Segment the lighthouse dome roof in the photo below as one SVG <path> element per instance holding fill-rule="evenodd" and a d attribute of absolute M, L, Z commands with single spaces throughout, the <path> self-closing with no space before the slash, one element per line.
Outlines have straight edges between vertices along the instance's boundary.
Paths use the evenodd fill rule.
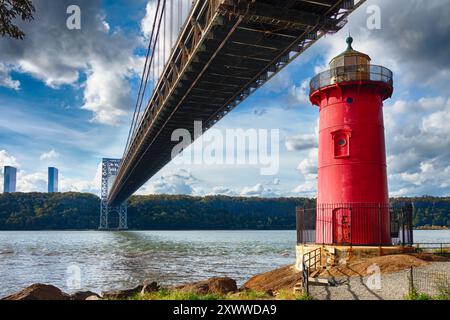
<path fill-rule="evenodd" d="M 348 66 L 355 65 L 363 65 L 370 64 L 371 59 L 370 56 L 364 53 L 354 50 L 352 46 L 353 38 L 349 36 L 346 41 L 348 45 L 347 49 L 339 55 L 332 59 L 330 64 L 331 68 Z"/>

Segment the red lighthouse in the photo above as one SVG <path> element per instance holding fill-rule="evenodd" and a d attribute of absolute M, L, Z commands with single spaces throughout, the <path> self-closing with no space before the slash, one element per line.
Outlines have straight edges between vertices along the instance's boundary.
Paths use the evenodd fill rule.
<path fill-rule="evenodd" d="M 346 51 L 333 59 L 330 63 L 330 70 L 321 73 L 312 79 L 310 101 L 320 109 L 318 188 L 316 222 L 316 243 L 320 244 L 365 246 L 370 245 L 391 245 L 389 203 L 383 113 L 383 101 L 391 97 L 393 92 L 393 75 L 391 71 L 381 66 L 370 65 L 370 56 L 352 49 L 353 40 L 350 36 L 347 40 L 348 47 Z"/>

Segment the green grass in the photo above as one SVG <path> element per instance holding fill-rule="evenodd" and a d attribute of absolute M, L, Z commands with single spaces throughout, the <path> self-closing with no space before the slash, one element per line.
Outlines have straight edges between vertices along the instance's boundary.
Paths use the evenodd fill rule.
<path fill-rule="evenodd" d="M 210 294 L 202 295 L 190 292 L 178 291 L 165 289 L 161 289 L 160 291 L 152 293 L 148 293 L 144 295 L 137 294 L 130 299 L 133 300 L 192 300 L 190 301 L 199 300 L 222 300 L 226 297 L 220 295 Z"/>
<path fill-rule="evenodd" d="M 275 298 L 266 293 L 253 290 L 248 290 L 226 295 L 214 294 L 207 294 L 203 295 L 185 291 L 162 289 L 157 292 L 144 294 L 146 295 L 136 294 L 128 300 L 182 300 L 186 301 L 205 300 L 268 300 L 272 299 L 283 300 L 314 300 L 308 295 L 295 294 L 290 290 L 283 290 L 279 292 Z"/>
<path fill-rule="evenodd" d="M 420 293 L 415 289 L 413 289 L 412 292 L 408 293 L 405 297 L 405 300 L 432 300 L 434 299 L 430 296 L 426 294 Z"/>
<path fill-rule="evenodd" d="M 236 300 L 257 300 L 268 299 L 273 298 L 266 294 L 266 293 L 253 290 L 247 290 L 238 293 L 232 294 L 227 296 L 227 299 Z"/>
<path fill-rule="evenodd" d="M 294 293 L 293 290 L 281 290 L 278 292 L 277 299 L 278 300 L 298 300 L 307 301 L 312 300 L 314 299 L 310 296 L 311 295 Z"/>
<path fill-rule="evenodd" d="M 298 300 L 307 301 L 311 301 L 315 299 L 312 296 L 305 294 L 301 295 L 300 295 L 295 299 Z"/>
<path fill-rule="evenodd" d="M 438 291 L 439 293 L 435 296 L 433 296 L 419 292 L 418 292 L 416 288 L 413 288 L 412 292 L 408 293 L 405 297 L 405 300 L 415 300 L 417 301 L 422 300 L 420 301 L 429 300 L 443 300 L 447 301 L 450 300 L 450 291 L 448 286 L 444 286 L 446 287 L 438 287 Z"/>

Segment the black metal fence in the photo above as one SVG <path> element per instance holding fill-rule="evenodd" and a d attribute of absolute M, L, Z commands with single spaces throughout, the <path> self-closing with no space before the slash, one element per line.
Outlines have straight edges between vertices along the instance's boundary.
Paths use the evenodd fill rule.
<path fill-rule="evenodd" d="M 373 232 L 374 228 L 377 232 L 369 238 L 365 239 L 364 244 L 377 246 L 393 244 L 396 245 L 413 245 L 413 205 L 395 203 L 390 206 L 377 204 L 333 204 L 321 205 L 316 208 L 296 208 L 297 240 L 297 244 L 322 244 L 361 245 L 360 240 L 353 238 L 353 233 L 359 232 L 359 238 L 371 235 L 365 235 L 365 229 L 366 227 Z M 339 234 L 339 240 L 336 240 L 337 227 L 334 221 L 333 221 L 336 210 L 345 211 L 348 216 L 346 220 L 347 235 Z M 386 230 L 387 223 L 389 230 Z"/>
<path fill-rule="evenodd" d="M 434 254 L 449 255 L 450 253 L 450 243 L 426 243 L 422 242 L 424 243 L 414 243 L 413 246 L 415 249 L 417 253 L 430 254 Z"/>
<path fill-rule="evenodd" d="M 411 267 L 407 275 L 408 282 L 409 288 L 409 294 L 410 298 L 415 299 L 420 299 L 420 295 L 425 295 L 432 298 L 436 298 L 441 299 L 450 300 L 450 272 L 445 272 L 437 270 L 427 270 L 415 268 Z"/>

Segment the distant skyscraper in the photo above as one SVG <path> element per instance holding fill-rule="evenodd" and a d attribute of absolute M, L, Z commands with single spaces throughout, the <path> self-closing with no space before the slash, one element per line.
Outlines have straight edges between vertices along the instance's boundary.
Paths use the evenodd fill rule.
<path fill-rule="evenodd" d="M 58 178 L 59 174 L 58 169 L 53 167 L 49 167 L 48 170 L 48 192 L 50 193 L 54 193 L 58 192 Z"/>
<path fill-rule="evenodd" d="M 17 169 L 13 167 L 8 166 L 4 166 L 4 193 L 12 193 L 16 192 L 16 181 Z"/>

